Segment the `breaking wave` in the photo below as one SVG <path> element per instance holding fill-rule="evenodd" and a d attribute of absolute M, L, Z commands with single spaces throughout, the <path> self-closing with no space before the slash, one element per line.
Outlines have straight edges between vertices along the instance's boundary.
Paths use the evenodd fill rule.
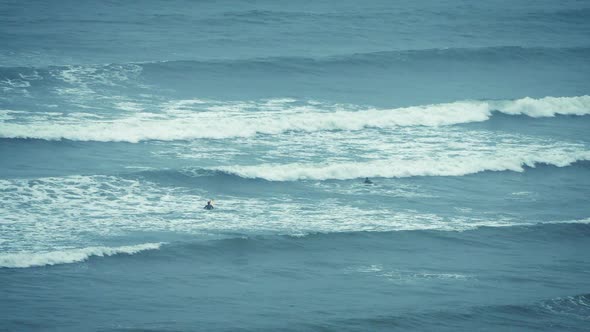
<path fill-rule="evenodd" d="M 132 255 L 143 251 L 159 249 L 162 243 L 147 243 L 132 246 L 110 247 L 91 247 L 75 249 L 68 249 L 56 251 L 38 253 L 30 252 L 10 253 L 0 254 L 0 268 L 24 268 L 71 263 L 81 262 L 86 260 L 93 256 L 99 257 L 112 256 L 122 254 Z"/>
<path fill-rule="evenodd" d="M 272 181 L 327 180 L 346 180 L 367 177 L 397 178 L 402 177 L 425 176 L 460 176 L 487 171 L 509 171 L 522 172 L 527 167 L 534 167 L 540 164 L 545 164 L 560 167 L 568 166 L 578 161 L 585 161 L 590 160 L 590 151 L 571 152 L 555 150 L 518 156 L 509 154 L 485 156 L 479 155 L 464 157 L 410 160 L 382 160 L 363 162 L 351 162 L 327 164 L 303 164 L 299 163 L 283 164 L 269 164 L 250 166 L 225 166 L 214 169 L 245 178 L 257 178 Z"/>
<path fill-rule="evenodd" d="M 49 114 L 41 114 L 33 112 L 4 110 L 0 119 L 0 138 L 29 138 L 33 139 L 114 142 L 137 142 L 149 140 L 159 140 L 168 141 L 207 138 L 220 139 L 236 137 L 250 137 L 260 134 L 278 134 L 290 131 L 313 132 L 329 130 L 360 130 L 364 128 L 393 128 L 403 126 L 443 126 L 474 122 L 482 122 L 490 119 L 494 111 L 512 115 L 524 115 L 532 117 L 551 117 L 557 115 L 590 115 L 590 95 L 576 97 L 549 97 L 534 99 L 529 97 L 510 101 L 467 101 L 389 109 L 364 108 L 352 105 L 327 105 L 316 102 L 298 103 L 291 99 L 281 99 L 274 102 L 263 102 L 178 101 L 175 106 L 163 105 L 162 113 L 135 112 L 115 118 L 98 118 L 81 117 L 75 113 L 70 114 L 57 112 Z M 134 110 L 142 110 L 141 105 L 134 105 Z"/>

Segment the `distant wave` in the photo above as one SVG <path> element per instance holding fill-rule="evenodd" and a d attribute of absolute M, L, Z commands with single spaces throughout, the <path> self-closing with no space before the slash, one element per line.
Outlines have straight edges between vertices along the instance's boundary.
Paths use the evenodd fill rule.
<path fill-rule="evenodd" d="M 360 130 L 364 128 L 394 128 L 398 126 L 441 126 L 486 121 L 497 111 L 512 115 L 524 115 L 532 117 L 551 117 L 557 115 L 590 115 L 590 95 L 574 97 L 548 97 L 537 99 L 527 97 L 515 100 L 493 101 L 465 101 L 390 109 L 377 109 L 351 105 L 330 105 L 307 101 L 297 106 L 292 105 L 295 101 L 288 99 L 279 100 L 272 104 L 272 111 L 268 111 L 270 102 L 228 102 L 195 100 L 177 102 L 176 108 L 163 104 L 163 113 L 150 113 L 134 112 L 115 119 L 99 119 L 59 113 L 47 114 L 40 119 L 40 113 L 4 110 L 0 114 L 16 121 L 0 121 L 0 138 L 28 138 L 48 140 L 58 140 L 65 139 L 77 141 L 126 142 L 134 143 L 147 140 L 186 140 L 204 138 L 219 139 L 237 137 L 250 137 L 259 134 L 278 134 L 289 131 L 314 132 L 328 130 Z M 141 105 L 134 105 L 137 111 Z"/>
<path fill-rule="evenodd" d="M 590 48 L 584 47 L 558 48 L 508 46 L 497 46 L 493 47 L 465 48 L 445 48 L 402 50 L 392 50 L 361 53 L 351 53 L 309 57 L 305 56 L 283 56 L 225 59 L 213 59 L 156 61 L 139 63 L 147 73 L 169 74 L 167 73 L 192 74 L 212 72 L 217 73 L 253 72 L 258 73 L 298 73 L 339 72 L 343 70 L 382 70 L 386 68 L 392 68 L 403 71 L 437 67 L 452 64 L 465 63 L 480 64 L 508 64 L 515 65 L 528 63 L 532 61 L 542 63 L 552 63 L 556 61 L 583 62 L 590 56 Z"/>
<path fill-rule="evenodd" d="M 450 307 L 444 310 L 428 311 L 418 311 L 401 315 L 350 318 L 340 323 L 344 325 L 363 326 L 377 326 L 376 330 L 441 330 L 436 324 L 443 326 L 443 331 L 484 330 L 488 331 L 505 330 L 506 321 L 516 320 L 523 326 L 527 327 L 521 330 L 546 330 L 547 326 L 556 327 L 555 330 L 577 329 L 571 327 L 575 322 L 581 326 L 587 323 L 590 312 L 590 294 L 580 294 L 572 296 L 557 297 L 530 303 L 502 304 L 496 304 L 463 308 L 457 306 Z M 567 326 L 556 322 L 555 318 L 561 318 L 568 322 Z M 466 322 L 478 322 L 477 328 Z"/>
<path fill-rule="evenodd" d="M 143 251 L 159 249 L 162 243 L 148 243 L 139 245 L 115 247 L 91 247 L 76 249 L 68 249 L 56 251 L 39 253 L 29 252 L 12 253 L 0 254 L 0 268 L 23 268 L 61 264 L 74 263 L 84 261 L 93 256 L 102 257 L 123 254 L 132 255 Z"/>
<path fill-rule="evenodd" d="M 380 51 L 361 53 L 354 53 L 312 57 L 296 56 L 280 56 L 260 58 L 228 59 L 180 60 L 147 62 L 141 63 L 146 70 L 156 70 L 165 69 L 166 71 L 198 69 L 219 69 L 226 67 L 245 69 L 251 68 L 256 69 L 262 67 L 267 69 L 274 68 L 283 71 L 308 70 L 319 67 L 324 69 L 332 67 L 349 66 L 392 66 L 434 62 L 455 61 L 467 62 L 498 61 L 504 61 L 521 62 L 535 60 L 545 60 L 561 58 L 578 59 L 582 60 L 590 55 L 590 48 L 584 47 L 555 48 L 539 47 L 504 46 L 494 46 L 492 47 L 460 48 L 441 48 Z"/>
<path fill-rule="evenodd" d="M 257 178 L 272 181 L 327 180 L 331 179 L 344 180 L 368 177 L 381 177 L 388 178 L 422 176 L 460 176 L 487 171 L 509 171 L 522 172 L 525 167 L 534 167 L 539 164 L 546 164 L 561 167 L 568 166 L 578 161 L 585 161 L 590 160 L 590 151 L 580 151 L 572 153 L 564 151 L 547 151 L 540 153 L 532 153 L 528 155 L 489 155 L 433 159 L 403 160 L 383 160 L 363 162 L 354 162 L 327 164 L 303 164 L 299 163 L 283 164 L 268 164 L 249 166 L 231 166 L 219 167 L 214 169 L 245 178 Z"/>
<path fill-rule="evenodd" d="M 124 72 L 130 68 L 135 67 L 148 72 L 171 72 L 194 73 L 209 71 L 261 70 L 276 72 L 314 72 L 319 69 L 323 70 L 359 67 L 406 67 L 414 65 L 426 66 L 449 62 L 508 62 L 515 63 L 535 61 L 566 61 L 563 59 L 585 61 L 590 55 L 590 47 L 528 47 L 508 45 L 499 46 L 467 48 L 461 47 L 417 49 L 388 50 L 359 53 L 331 54 L 319 56 L 284 56 L 233 58 L 175 59 L 167 60 L 102 64 L 63 64 L 43 67 L 23 66 L 0 66 L 0 80 L 22 78 L 19 73 L 37 72 L 41 77 L 48 77 L 61 71 L 68 71 L 72 68 L 86 72 L 101 79 L 97 74 L 114 78 L 118 72 Z M 97 83 L 89 80 L 85 83 L 94 84 Z M 265 13 L 256 12 L 257 15 Z"/>

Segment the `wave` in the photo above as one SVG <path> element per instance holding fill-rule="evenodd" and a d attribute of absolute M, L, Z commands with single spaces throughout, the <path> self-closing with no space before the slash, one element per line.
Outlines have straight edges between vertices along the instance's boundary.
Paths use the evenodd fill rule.
<path fill-rule="evenodd" d="M 552 48 L 542 47 L 494 46 L 492 47 L 458 48 L 439 48 L 378 51 L 362 53 L 351 53 L 312 57 L 298 56 L 282 56 L 233 59 L 172 60 L 168 61 L 155 61 L 139 63 L 146 71 L 185 72 L 228 69 L 234 70 L 248 70 L 271 69 L 282 72 L 288 72 L 315 71 L 320 68 L 324 70 L 331 68 L 350 67 L 389 67 L 419 65 L 444 62 L 509 62 L 552 61 L 558 59 L 585 60 L 590 54 L 590 48 L 586 47 Z"/>
<path fill-rule="evenodd" d="M 103 63 L 85 64 L 77 63 L 42 66 L 0 66 L 0 78 L 7 76 L 14 76 L 23 71 L 35 70 L 41 73 L 48 71 L 52 72 L 74 68 L 81 70 L 88 68 L 93 71 L 98 70 L 103 70 L 111 72 L 122 67 L 139 66 L 147 70 L 164 71 L 192 72 L 196 70 L 218 70 L 225 67 L 235 70 L 239 69 L 274 68 L 282 71 L 313 70 L 319 67 L 323 68 L 360 65 L 365 66 L 404 65 L 436 61 L 469 61 L 473 62 L 494 61 L 509 61 L 524 62 L 534 60 L 576 59 L 585 60 L 590 54 L 590 47 L 530 47 L 514 45 L 498 45 L 500 46 L 431 48 L 384 50 L 378 51 L 322 55 L 314 56 L 280 56 L 237 58 L 203 58 L 160 60 L 118 63 Z M 255 11 L 251 14 L 265 16 L 264 12 Z"/>
<path fill-rule="evenodd" d="M 403 177 L 426 176 L 460 176 L 487 171 L 509 171 L 522 172 L 527 167 L 534 167 L 540 164 L 545 164 L 560 167 L 569 166 L 576 162 L 590 160 L 590 151 L 580 151 L 572 153 L 567 151 L 548 151 L 527 155 L 478 155 L 467 157 L 463 157 L 411 160 L 397 159 L 362 162 L 352 162 L 328 164 L 303 164 L 299 163 L 283 164 L 266 164 L 251 166 L 229 166 L 217 167 L 213 169 L 245 178 L 255 178 L 273 181 L 322 180 L 347 180 L 366 177 L 398 178 Z"/>
<path fill-rule="evenodd" d="M 539 99 L 530 98 L 528 97 L 508 102 L 496 102 L 496 107 L 499 112 L 511 115 L 524 115 L 532 117 L 552 117 L 558 115 L 585 115 L 590 114 L 590 96 L 586 95 L 587 96 L 575 97 L 547 97 Z"/>
<path fill-rule="evenodd" d="M 4 231 L 0 228 L 0 239 L 11 239 L 2 243 L 0 267 L 19 267 L 47 265 L 81 261 L 91 256 L 103 256 L 158 248 L 159 244 L 149 244 L 133 247 L 68 249 L 55 252 L 55 248 L 63 248 L 65 242 L 72 246 L 81 246 L 75 241 L 82 234 L 103 238 L 118 237 L 122 233 L 153 232 L 160 234 L 182 234 L 199 237 L 232 234 L 246 235 L 282 235 L 303 236 L 320 233 L 327 234 L 354 232 L 385 232 L 433 230 L 440 231 L 464 231 L 487 227 L 493 228 L 545 224 L 588 224 L 590 219 L 543 220 L 465 213 L 437 214 L 429 210 L 432 201 L 423 200 L 423 211 L 410 210 L 402 205 L 394 207 L 381 204 L 359 206 L 356 202 L 369 200 L 370 193 L 365 192 L 362 197 L 340 197 L 330 194 L 330 188 L 321 188 L 316 191 L 304 190 L 300 196 L 314 199 L 305 199 L 289 195 L 290 190 L 283 185 L 281 194 L 269 187 L 236 186 L 236 181 L 227 181 L 229 186 L 246 188 L 247 194 L 238 196 L 206 191 L 184 179 L 182 185 L 163 185 L 155 181 L 162 175 L 142 172 L 136 180 L 110 176 L 75 176 L 29 179 L 0 180 L 0 214 L 4 216 Z M 215 199 L 218 208 L 211 213 L 199 213 L 206 200 Z M 25 252 L 28 248 L 46 252 L 37 254 Z M 204 187 L 211 189 L 213 181 Z M 550 231 L 554 236 L 560 232 Z M 442 201 L 435 199 L 437 206 Z M 357 186 L 348 182 L 347 186 Z M 164 173 L 167 179 L 170 173 Z"/>
<path fill-rule="evenodd" d="M 75 249 L 70 249 L 48 252 L 39 253 L 29 252 L 12 253 L 0 254 L 0 268 L 23 268 L 63 264 L 81 262 L 86 260 L 93 256 L 99 257 L 112 256 L 122 254 L 132 255 L 143 251 L 159 249 L 163 243 L 146 243 L 137 245 L 116 247 L 91 247 Z"/>
<path fill-rule="evenodd" d="M 396 315 L 349 318 L 338 323 L 345 326 L 370 326 L 375 330 L 413 330 L 461 331 L 482 330 L 489 331 L 506 330 L 507 322 L 518 322 L 519 330 L 530 331 L 553 330 L 584 330 L 575 328 L 573 326 L 586 326 L 590 312 L 590 294 L 579 294 L 579 295 L 559 297 L 528 303 L 482 305 L 464 308 L 460 307 L 449 308 L 442 310 L 409 312 Z"/>
<path fill-rule="evenodd" d="M 465 101 L 390 109 L 378 109 L 351 105 L 325 104 L 313 101 L 301 102 L 290 99 L 282 99 L 267 101 L 224 102 L 203 100 L 177 101 L 161 105 L 161 113 L 128 112 L 117 118 L 98 119 L 57 112 L 42 114 L 34 112 L 3 110 L 4 118 L 17 118 L 11 121 L 1 120 L 0 125 L 0 138 L 26 138 L 48 140 L 60 140 L 112 142 L 128 142 L 135 143 L 148 140 L 160 140 L 165 141 L 198 139 L 205 138 L 220 139 L 238 137 L 250 137 L 260 134 L 278 134 L 290 131 L 313 132 L 332 130 L 346 130 L 353 131 L 371 128 L 389 129 L 402 126 L 444 126 L 485 121 L 491 118 L 494 111 L 512 115 L 524 115 L 532 117 L 552 117 L 558 115 L 590 115 L 590 95 L 574 97 L 548 97 L 537 99 L 527 97 L 515 100 L 493 101 Z M 133 104 L 133 111 L 143 109 L 141 105 Z"/>
<path fill-rule="evenodd" d="M 568 317 L 587 321 L 590 316 L 590 294 L 585 294 L 573 296 L 561 297 L 541 302 L 540 305 L 543 309 L 545 311 L 552 314 L 562 315 Z"/>
<path fill-rule="evenodd" d="M 554 48 L 510 46 L 496 46 L 494 47 L 464 48 L 443 48 L 377 51 L 362 53 L 350 53 L 321 56 L 281 56 L 246 58 L 155 61 L 141 63 L 147 77 L 168 77 L 172 72 L 175 78 L 180 77 L 189 78 L 194 75 L 225 74 L 240 74 L 261 76 L 270 75 L 275 79 L 278 74 L 317 74 L 339 75 L 343 73 L 358 74 L 365 74 L 369 72 L 383 74 L 384 70 L 394 75 L 404 73 L 413 76 L 422 71 L 440 72 L 440 67 L 452 65 L 464 68 L 483 65 L 501 68 L 505 66 L 531 66 L 531 64 L 553 65 L 558 63 L 579 64 L 583 66 L 590 55 L 590 47 Z"/>

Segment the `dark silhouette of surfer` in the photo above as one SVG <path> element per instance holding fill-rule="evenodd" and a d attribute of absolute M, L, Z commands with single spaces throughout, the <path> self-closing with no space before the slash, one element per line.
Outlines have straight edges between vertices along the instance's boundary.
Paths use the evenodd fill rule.
<path fill-rule="evenodd" d="M 214 208 L 212 204 L 212 202 L 210 199 L 207 203 L 207 205 L 205 205 L 204 209 L 209 210 L 215 209 Z"/>
<path fill-rule="evenodd" d="M 364 181 L 364 184 L 373 184 L 373 183 L 367 176 Z"/>

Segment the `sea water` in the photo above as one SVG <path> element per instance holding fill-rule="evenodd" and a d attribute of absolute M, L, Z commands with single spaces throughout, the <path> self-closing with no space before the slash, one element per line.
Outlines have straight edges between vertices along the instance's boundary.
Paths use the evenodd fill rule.
<path fill-rule="evenodd" d="M 590 4 L 582 1 L 255 1 L 90 1 L 29 2 L 0 0 L 0 331 L 306 331 L 477 331 L 588 331 L 590 325 Z M 215 210 L 202 209 L 212 199 Z"/>

